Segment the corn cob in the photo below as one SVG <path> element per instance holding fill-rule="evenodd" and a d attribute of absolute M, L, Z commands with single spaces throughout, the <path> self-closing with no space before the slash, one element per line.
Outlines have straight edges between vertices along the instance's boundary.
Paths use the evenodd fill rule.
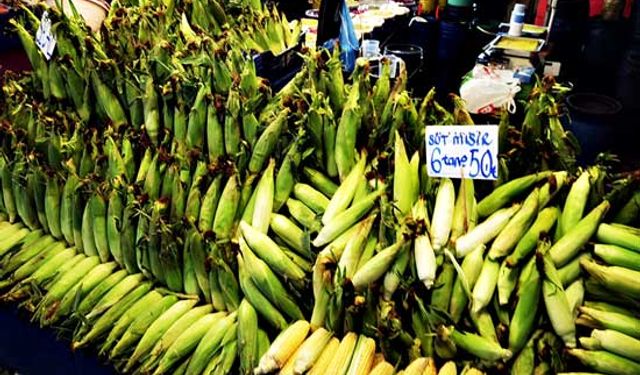
<path fill-rule="evenodd" d="M 377 215 L 378 214 L 372 214 L 356 225 L 357 229 L 353 236 L 348 241 L 339 259 L 338 268 L 343 271 L 344 277 L 351 279 L 357 270 L 358 262 L 364 249 L 365 244 Z"/>
<path fill-rule="evenodd" d="M 590 189 L 589 172 L 585 170 L 573 184 L 566 198 L 564 208 L 561 215 L 558 220 L 558 225 L 555 234 L 555 239 L 557 240 L 563 236 L 567 231 L 578 223 L 582 219 Z"/>
<path fill-rule="evenodd" d="M 455 191 L 452 180 L 448 179 L 441 179 L 441 185 L 439 186 L 432 218 L 430 230 L 433 248 L 437 252 L 443 248 L 447 243 L 450 235 L 453 217 L 453 213 L 455 204 Z"/>
<path fill-rule="evenodd" d="M 458 332 L 452 327 L 441 326 L 438 331 L 438 335 L 445 340 L 450 340 L 458 347 L 481 359 L 492 362 L 509 360 L 512 356 L 512 352 L 510 350 L 501 348 L 499 344 L 470 333 L 462 333 Z"/>
<path fill-rule="evenodd" d="M 271 220 L 271 214 L 273 210 L 274 192 L 274 172 L 275 162 L 271 160 L 258 183 L 255 194 L 256 196 L 254 210 L 251 221 L 252 227 L 262 233 L 266 233 L 268 231 Z"/>
<path fill-rule="evenodd" d="M 258 256 L 277 272 L 282 275 L 290 278 L 293 280 L 301 280 L 304 276 L 304 272 L 289 258 L 282 251 L 275 242 L 264 234 L 257 231 L 247 224 L 241 221 L 240 227 L 243 237 L 250 249 L 254 251 Z"/>
<path fill-rule="evenodd" d="M 605 351 L 590 351 L 579 349 L 569 349 L 569 354 L 575 357 L 587 366 L 597 371 L 610 374 L 618 374 L 622 375 L 627 374 L 637 374 L 640 370 L 640 364 L 614 354 L 609 353 Z"/>
<path fill-rule="evenodd" d="M 457 239 L 455 244 L 456 248 L 456 253 L 458 257 L 464 257 L 479 246 L 487 243 L 496 237 L 508 223 L 512 216 L 520 209 L 520 205 L 515 205 L 510 208 L 500 209 L 495 212 L 483 222 L 479 224 L 474 228 L 470 230 L 467 234 L 461 236 Z"/>
<path fill-rule="evenodd" d="M 141 338 L 153 322 L 166 311 L 176 304 L 178 300 L 176 296 L 169 295 L 164 297 L 156 304 L 150 308 L 145 313 L 138 315 L 124 333 L 122 337 L 114 347 L 109 356 L 111 358 L 118 357 L 124 354 L 124 351 L 128 349 L 141 339 Z"/>
<path fill-rule="evenodd" d="M 590 259 L 590 254 L 583 254 L 578 256 L 561 268 L 558 269 L 558 275 L 562 283 L 563 287 L 566 287 L 573 282 L 579 278 L 582 273 L 580 263 L 582 259 Z"/>
<path fill-rule="evenodd" d="M 15 230 L 10 233 L 6 233 L 7 237 L 3 238 L 0 242 L 0 257 L 3 256 L 22 241 L 29 233 L 29 228 L 11 228 Z"/>
<path fill-rule="evenodd" d="M 318 232 L 322 226 L 320 222 L 321 221 L 316 218 L 316 214 L 308 207 L 298 200 L 289 198 L 286 203 L 287 203 L 287 208 L 293 219 L 299 223 L 311 232 Z"/>
<path fill-rule="evenodd" d="M 134 320 L 152 305 L 158 303 L 162 298 L 162 296 L 158 291 L 152 290 L 133 304 L 115 323 L 101 348 L 101 354 L 105 353 L 121 338 L 123 334 L 131 325 Z"/>
<path fill-rule="evenodd" d="M 438 375 L 457 375 L 457 368 L 455 362 L 451 361 L 447 361 L 440 369 L 438 372 Z"/>
<path fill-rule="evenodd" d="M 511 218 L 509 222 L 495 239 L 493 242 L 488 254 L 489 257 L 494 260 L 510 254 L 510 253 L 529 228 L 534 219 L 538 211 L 538 203 L 539 189 L 535 188 L 524 201 L 519 211 Z"/>
<path fill-rule="evenodd" d="M 572 259 L 597 230 L 600 221 L 609 208 L 610 205 L 608 201 L 604 201 L 596 207 L 576 225 L 572 228 L 557 242 L 553 245 L 549 251 L 551 257 L 557 267 L 562 266 Z"/>
<path fill-rule="evenodd" d="M 598 241 L 608 244 L 617 245 L 635 251 L 640 251 L 640 234 L 635 231 L 629 229 L 630 227 L 603 223 L 598 227 L 596 235 Z"/>
<path fill-rule="evenodd" d="M 213 313 L 202 316 L 177 337 L 175 339 L 171 345 L 167 347 L 166 351 L 162 356 L 158 365 L 154 373 L 158 375 L 165 373 L 177 362 L 191 352 L 195 348 L 211 327 L 214 324 L 222 318 L 223 313 Z"/>
<path fill-rule="evenodd" d="M 151 288 L 151 282 L 146 282 L 141 284 L 124 297 L 113 304 L 98 318 L 92 326 L 89 332 L 80 339 L 73 341 L 72 348 L 76 349 L 87 345 L 88 343 L 93 341 L 103 334 L 107 332 L 115 323 L 136 301 L 144 296 Z"/>
<path fill-rule="evenodd" d="M 258 139 L 254 147 L 248 167 L 249 171 L 256 173 L 263 169 L 263 166 L 275 148 L 276 144 L 281 132 L 286 126 L 289 110 L 285 109 L 284 111 L 280 112 L 276 118 L 263 132 Z"/>
<path fill-rule="evenodd" d="M 477 313 L 471 313 L 471 318 L 480 336 L 497 343 L 499 342 L 496 334 L 496 329 L 491 316 L 485 309 Z"/>
<path fill-rule="evenodd" d="M 0 271 L 0 275 L 6 275 L 14 271 L 21 266 L 35 257 L 39 256 L 43 250 L 51 246 L 54 241 L 54 237 L 45 234 L 34 241 L 22 244 L 19 250 L 9 258 L 6 262 L 2 262 L 2 271 Z M 4 236 L 5 232 L 3 231 L 0 235 Z"/>
<path fill-rule="evenodd" d="M 362 121 L 362 114 L 357 104 L 359 97 L 359 86 L 354 84 L 351 89 L 348 99 L 339 121 L 336 132 L 335 141 L 335 159 L 339 176 L 341 181 L 345 179 L 356 163 L 356 137 Z"/>
<path fill-rule="evenodd" d="M 368 374 L 371 369 L 374 357 L 376 344 L 374 340 L 363 335 L 361 335 L 358 339 L 349 368 L 347 372 L 348 375 Z"/>
<path fill-rule="evenodd" d="M 220 238 L 230 238 L 236 212 L 238 208 L 240 198 L 239 191 L 239 183 L 236 175 L 233 175 L 227 180 L 219 201 L 214 218 L 212 231 Z"/>
<path fill-rule="evenodd" d="M 318 214 L 324 213 L 330 201 L 324 194 L 316 190 L 309 185 L 302 183 L 298 183 L 294 185 L 293 193 L 295 198 L 299 200 Z"/>
<path fill-rule="evenodd" d="M 127 276 L 115 285 L 100 299 L 87 315 L 87 319 L 91 319 L 91 317 L 95 317 L 101 314 L 112 306 L 125 296 L 132 290 L 138 287 L 143 281 L 143 276 L 140 274 L 136 274 Z"/>
<path fill-rule="evenodd" d="M 294 353 L 303 342 L 308 334 L 309 328 L 309 323 L 303 320 L 299 320 L 288 327 L 278 335 L 267 352 L 260 358 L 259 365 L 255 370 L 254 374 L 265 374 L 282 368 L 286 362 Z"/>
<path fill-rule="evenodd" d="M 396 372 L 394 368 L 390 363 L 386 362 L 380 362 L 374 366 L 369 374 L 372 375 L 392 375 Z"/>
<path fill-rule="evenodd" d="M 253 254 L 241 238 L 240 245 L 244 263 L 254 283 L 263 294 L 275 305 L 282 311 L 293 319 L 302 319 L 303 315 L 298 306 L 289 295 L 285 288 L 268 266 Z"/>
<path fill-rule="evenodd" d="M 297 353 L 294 358 L 289 360 L 294 360 L 293 371 L 296 374 L 303 374 L 310 370 L 318 360 L 326 347 L 332 339 L 332 334 L 323 328 L 318 328 L 301 344 Z"/>
<path fill-rule="evenodd" d="M 338 186 L 329 178 L 320 172 L 316 170 L 309 167 L 304 167 L 303 170 L 304 175 L 307 177 L 312 185 L 327 197 L 331 197 L 337 192 Z"/>
<path fill-rule="evenodd" d="M 419 186 L 415 186 L 414 181 L 418 179 L 413 176 L 414 172 L 410 165 L 409 159 L 406 152 L 404 142 L 396 130 L 395 136 L 394 163 L 393 197 L 400 212 L 400 217 L 406 216 L 411 210 L 418 195 L 419 190 Z"/>
<path fill-rule="evenodd" d="M 477 313 L 479 312 L 489 304 L 496 288 L 499 274 L 500 263 L 487 258 L 484 262 L 477 280 L 473 289 L 472 298 L 472 312 Z"/>
<path fill-rule="evenodd" d="M 535 248 L 540 236 L 549 233 L 560 213 L 559 209 L 555 207 L 550 207 L 544 209 L 539 212 L 537 217 L 529 229 L 519 241 L 514 250 L 513 253 L 506 258 L 507 265 L 514 267 L 521 263 L 523 259 L 531 253 Z"/>
<path fill-rule="evenodd" d="M 38 309 L 42 312 L 50 306 L 50 304 L 57 303 L 65 294 L 68 290 L 85 276 L 89 272 L 99 264 L 99 259 L 96 257 L 87 257 L 79 262 L 69 271 L 60 275 L 60 278 L 53 283 L 39 305 L 43 306 Z"/>
<path fill-rule="evenodd" d="M 257 365 L 259 360 L 258 353 L 258 317 L 256 311 L 250 303 L 244 298 L 238 309 L 238 322 L 237 337 L 239 353 L 240 367 L 241 374 L 251 374 L 253 370 Z"/>
<path fill-rule="evenodd" d="M 310 240 L 308 235 L 285 216 L 278 214 L 271 214 L 270 226 L 274 233 L 288 245 L 299 254 L 306 257 L 310 257 L 311 253 L 310 246 Z"/>
<path fill-rule="evenodd" d="M 480 245 L 477 249 L 470 253 L 464 258 L 461 266 L 463 273 L 458 275 L 453 287 L 451 300 L 449 304 L 449 312 L 455 323 L 458 322 L 467 306 L 468 301 L 468 297 L 471 293 L 480 274 L 483 264 L 484 245 Z"/>
<path fill-rule="evenodd" d="M 445 259 L 440 273 L 436 279 L 431 297 L 431 306 L 432 306 L 443 311 L 448 311 L 453 289 L 455 274 L 456 271 L 454 266 L 449 260 Z"/>
<path fill-rule="evenodd" d="M 121 237 L 120 230 L 122 223 L 122 217 L 124 208 L 121 196 L 118 191 L 114 190 L 110 194 L 107 207 L 106 218 L 106 233 L 109 252 L 113 258 L 119 264 L 123 267 L 124 263 L 122 256 Z"/>
<path fill-rule="evenodd" d="M 475 227 L 477 219 L 475 216 L 475 211 L 474 207 L 476 206 L 474 195 L 475 188 L 472 179 L 462 179 L 455 204 L 451 235 L 451 241 L 454 242 L 462 235 Z"/>
<path fill-rule="evenodd" d="M 622 267 L 640 272 L 640 255 L 636 252 L 614 245 L 596 244 L 594 247 L 594 253 L 610 265 Z"/>
<path fill-rule="evenodd" d="M 67 265 L 76 263 L 82 259 L 80 258 L 75 258 L 76 252 L 74 248 L 68 248 L 66 249 L 51 255 L 51 258 L 45 259 L 31 275 L 25 279 L 21 281 L 21 284 L 25 284 L 33 282 L 37 284 L 41 284 L 57 275 L 65 264 Z"/>
<path fill-rule="evenodd" d="M 603 266 L 599 265 L 593 261 L 586 259 L 581 260 L 581 265 L 587 272 L 592 277 L 608 289 L 633 298 L 638 298 L 640 295 L 640 288 L 638 285 L 637 281 L 640 276 L 640 272 L 631 270 L 623 267 L 613 266 Z"/>
<path fill-rule="evenodd" d="M 424 357 L 419 357 L 421 358 L 417 358 L 410 363 L 404 370 L 398 373 L 399 374 L 412 375 L 416 375 L 421 374 L 426 370 L 428 363 L 428 359 Z"/>
<path fill-rule="evenodd" d="M 503 261 L 500 267 L 497 284 L 498 298 L 500 305 L 504 305 L 508 304 L 512 294 L 516 287 L 519 271 L 517 268 L 508 267 L 505 261 Z"/>
<path fill-rule="evenodd" d="M 206 232 L 212 229 L 214 218 L 221 194 L 222 175 L 219 175 L 214 177 L 206 192 L 202 198 L 199 215 L 198 227 L 201 232 Z"/>
<path fill-rule="evenodd" d="M 274 210 L 276 213 L 289 198 L 295 184 L 296 173 L 295 170 L 300 162 L 301 154 L 298 150 L 298 146 L 295 141 L 290 147 L 283 160 L 276 176 L 275 183 Z"/>
<path fill-rule="evenodd" d="M 576 346 L 575 332 L 576 332 L 573 313 L 560 279 L 551 259 L 548 253 L 543 255 L 544 273 L 542 288 L 545 305 L 547 310 L 547 314 L 555 331 L 562 339 L 566 345 L 571 348 Z"/>
<path fill-rule="evenodd" d="M 328 368 L 326 374 L 329 375 L 344 375 L 348 371 L 358 339 L 358 335 L 352 332 L 349 332 L 344 336 L 339 345 L 336 354 L 334 358 L 333 365 Z"/>
<path fill-rule="evenodd" d="M 534 329 L 534 325 L 536 321 L 539 302 L 542 285 L 542 281 L 534 260 L 532 259 L 529 265 L 523 269 L 520 280 L 517 296 L 518 300 L 510 323 L 509 336 L 509 349 L 515 353 L 520 351 L 526 344 L 530 336 Z M 544 244 L 543 246 L 549 246 Z"/>
<path fill-rule="evenodd" d="M 335 239 L 341 234 L 343 233 L 366 214 L 374 205 L 376 201 L 383 193 L 382 188 L 381 190 L 368 194 L 366 197 L 355 203 L 349 208 L 336 216 L 327 224 L 322 228 L 312 243 L 314 246 L 319 247 L 328 243 Z"/>
<path fill-rule="evenodd" d="M 352 279 L 352 284 L 357 289 L 362 289 L 379 279 L 389 268 L 400 251 L 404 249 L 404 241 L 399 241 L 394 244 L 382 250 L 377 254 L 355 273 Z"/>
<path fill-rule="evenodd" d="M 313 364 L 312 368 L 308 372 L 309 375 L 316 375 L 323 374 L 327 372 L 329 367 L 333 361 L 335 357 L 341 341 L 334 337 L 333 336 L 330 340 L 322 350 L 321 354 Z"/>
<path fill-rule="evenodd" d="M 322 219 L 322 223 L 326 225 L 331 222 L 342 212 L 348 207 L 352 200 L 360 177 L 364 174 L 366 159 L 366 154 L 362 154 L 360 159 L 358 162 L 344 179 L 332 197 L 324 212 Z"/>
<path fill-rule="evenodd" d="M 259 313 L 271 324 L 277 328 L 282 329 L 286 326 L 286 320 L 282 315 L 260 291 L 251 279 L 242 257 L 238 257 L 239 280 L 241 288 L 246 298 Z"/>
<path fill-rule="evenodd" d="M 536 183 L 552 175 L 552 172 L 547 171 L 529 175 L 511 181 L 497 188 L 489 195 L 479 202 L 477 208 L 479 217 L 487 217 L 514 200 L 514 198 L 523 193 Z"/>
<path fill-rule="evenodd" d="M 178 301 L 159 316 L 147 329 L 140 339 L 133 353 L 128 360 L 124 368 L 125 372 L 129 371 L 141 358 L 149 354 L 153 347 L 177 320 L 184 316 L 194 307 L 197 301 L 188 299 Z"/>
<path fill-rule="evenodd" d="M 613 330 L 593 330 L 591 334 L 591 338 L 595 339 L 598 343 L 599 348 L 595 350 L 605 350 L 611 353 L 620 355 L 637 362 L 640 361 L 640 354 L 633 348 L 638 348 L 640 344 L 640 340 L 637 339 Z"/>
<path fill-rule="evenodd" d="M 390 300 L 402 281 L 401 277 L 405 272 L 408 266 L 411 257 L 410 244 L 405 244 L 397 257 L 388 271 L 387 271 L 383 280 L 383 299 Z"/>
<path fill-rule="evenodd" d="M 198 344 L 194 352 L 191 357 L 186 373 L 191 374 L 200 374 L 206 367 L 208 362 L 210 362 L 216 351 L 220 349 L 225 335 L 229 334 L 231 338 L 236 336 L 237 325 L 235 321 L 237 314 L 233 313 L 218 320 L 210 326 Z"/>
<path fill-rule="evenodd" d="M 107 212 L 106 204 L 104 198 L 99 194 L 94 194 L 90 200 L 90 213 L 92 217 L 91 226 L 93 233 L 93 237 L 95 241 L 95 247 L 102 262 L 108 261 L 110 257 L 109 246 L 107 236 L 106 216 Z"/>

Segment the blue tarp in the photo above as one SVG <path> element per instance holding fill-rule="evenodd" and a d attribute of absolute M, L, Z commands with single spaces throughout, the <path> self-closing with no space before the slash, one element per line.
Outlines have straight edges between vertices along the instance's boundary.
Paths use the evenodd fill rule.
<path fill-rule="evenodd" d="M 29 316 L 23 311 L 16 310 L 14 307 L 0 304 L 0 369 L 12 370 L 24 375 L 72 375 L 76 374 L 107 375 L 115 374 L 114 369 L 108 365 L 100 362 L 95 353 L 82 350 L 72 352 L 70 348 L 70 342 L 56 338 L 56 333 L 51 329 L 42 329 L 34 323 L 29 322 Z"/>

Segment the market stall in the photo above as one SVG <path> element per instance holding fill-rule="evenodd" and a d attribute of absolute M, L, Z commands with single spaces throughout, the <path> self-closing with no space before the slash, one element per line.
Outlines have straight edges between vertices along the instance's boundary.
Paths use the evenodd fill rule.
<path fill-rule="evenodd" d="M 516 7 L 505 34 L 485 35 L 477 50 L 465 51 L 466 35 L 477 32 L 474 22 L 451 20 L 472 15 L 465 0 L 439 8 L 448 16 L 431 15 L 436 5 L 425 1 L 409 12 L 427 12 L 416 22 L 400 3 L 347 10 L 326 29 L 319 18 L 317 49 L 311 37 L 313 26 L 255 1 L 134 2 L 114 1 L 98 33 L 91 30 L 82 19 L 42 5 L 22 9 L 8 20 L 33 69 L 1 75 L 0 124 L 0 369 L 24 373 L 275 374 L 538 374 L 594 371 L 609 374 L 640 374 L 640 288 L 640 169 L 601 148 L 591 159 L 581 158 L 581 145 L 567 123 L 567 107 L 584 108 L 566 81 L 543 74 L 548 29 L 528 26 Z M 432 21 L 438 20 L 440 45 L 432 61 L 452 63 L 426 87 L 424 65 L 412 65 L 407 35 Z M 383 12 L 394 14 L 383 22 L 401 22 L 407 32 L 385 34 L 368 49 L 352 48 L 354 26 Z M 477 100 L 489 83 L 519 88 L 487 103 Z M 358 41 L 370 40 L 376 29 L 354 35 Z M 513 25 L 533 38 L 508 35 Z M 440 94 L 459 72 L 457 88 Z M 474 56 L 455 68 L 454 58 Z M 61 354 L 35 356 L 25 349 Z"/>

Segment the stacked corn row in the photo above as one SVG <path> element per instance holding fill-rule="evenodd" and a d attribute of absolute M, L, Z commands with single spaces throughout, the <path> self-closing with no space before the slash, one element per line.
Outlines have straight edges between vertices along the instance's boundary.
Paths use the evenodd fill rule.
<path fill-rule="evenodd" d="M 37 292 L 41 293 L 39 298 L 29 297 L 27 306 L 43 327 L 64 320 L 63 326 L 75 330 L 73 349 L 97 342 L 101 354 L 113 361 L 125 372 L 137 368 L 141 371 L 158 374 L 167 373 L 188 373 L 221 374 L 230 373 L 236 360 L 239 335 L 237 313 L 214 312 L 211 305 L 195 307 L 197 300 L 156 288 L 140 274 L 127 275 L 126 271 L 118 270 L 115 262 L 100 263 L 99 257 L 82 254 L 38 230 L 22 235 L 20 224 L 13 224 L 3 221 L 0 225 L 0 233 L 9 237 L 3 243 L 2 273 L 5 278 L 1 288 L 12 288 L 1 296 L 2 300 L 21 301 Z M 262 335 L 262 352 L 269 346 L 268 337 Z"/>
<path fill-rule="evenodd" d="M 12 222 L 18 217 L 32 229 L 40 227 L 91 255 L 99 255 L 102 261 L 114 260 L 130 272 L 143 272 L 146 276 L 162 282 L 175 291 L 204 295 L 209 302 L 216 293 L 216 309 L 237 309 L 239 286 L 233 271 L 235 259 L 220 244 L 232 238 L 240 217 L 253 189 L 252 183 L 260 176 L 277 144 L 286 141 L 283 133 L 289 119 L 288 109 L 262 113 L 268 126 L 263 129 L 253 112 L 259 113 L 270 96 L 256 76 L 252 63 L 240 63 L 236 54 L 227 59 L 215 59 L 206 65 L 205 76 L 215 75 L 214 83 L 200 83 L 194 88 L 179 89 L 186 82 L 170 87 L 161 87 L 157 82 L 164 80 L 167 72 L 152 67 L 153 63 L 142 59 L 135 63 L 154 73 L 131 78 L 142 83 L 133 92 L 144 92 L 144 97 L 136 96 L 127 100 L 128 108 L 123 107 L 116 93 L 128 91 L 108 88 L 105 82 L 110 70 L 101 71 L 105 76 L 92 75 L 87 87 L 96 96 L 99 105 L 90 109 L 99 112 L 103 109 L 110 123 L 92 128 L 81 126 L 56 127 L 49 124 L 51 111 L 23 111 L 10 128 L 4 129 L 5 139 L 4 157 L 1 162 L 5 200 L 20 203 L 6 205 Z M 106 54 L 101 45 L 94 45 L 95 56 L 83 56 L 72 48 L 60 48 L 60 62 L 79 65 L 66 67 L 75 71 Z M 56 24 L 60 44 L 67 47 L 83 37 L 85 31 L 72 19 L 61 19 Z M 192 50 L 190 24 L 185 18 L 175 26 L 170 18 L 160 27 L 179 27 L 181 53 Z M 119 8 L 109 20 L 116 27 L 108 35 L 139 24 L 120 24 L 119 16 L 131 23 L 133 8 Z M 199 80 L 201 67 L 187 68 L 173 61 L 162 66 Z M 278 175 L 278 185 L 287 185 L 286 179 L 292 179 L 292 171 L 285 168 Z M 77 120 L 73 116 L 55 115 L 61 123 L 72 124 Z M 114 44 L 123 51 L 129 49 L 130 39 Z M 240 143 L 252 146 L 236 159 Z M 212 19 L 221 19 L 225 16 L 214 5 L 213 12 Z M 34 133 L 22 127 L 28 122 L 37 124 Z M 231 85 L 231 73 L 240 75 L 240 83 Z M 28 47 L 33 42 L 28 34 L 23 32 L 23 41 Z M 193 3 L 192 18 L 197 18 L 197 4 Z M 6 91 L 20 90 L 16 81 Z M 98 113 L 89 115 L 88 119 L 101 120 Z M 192 106 L 185 105 L 189 94 L 194 101 Z M 49 133 L 49 142 L 44 142 L 40 135 Z M 215 240 L 206 240 L 209 232 L 215 234 Z M 208 255 L 216 259 L 208 266 Z M 292 160 L 298 152 L 291 147 Z M 29 100 L 22 94 L 16 101 Z M 98 136 L 105 130 L 106 140 Z M 115 66 L 114 71 L 118 76 L 120 67 Z M 26 140 L 19 134 L 25 129 Z M 29 159 L 26 154 L 35 155 L 36 159 Z M 36 50 L 34 58 L 42 58 Z M 52 61 L 48 69 L 56 69 Z M 222 99 L 226 104 L 216 105 Z"/>
<path fill-rule="evenodd" d="M 359 374 L 392 375 L 397 373 L 395 366 L 386 361 L 380 353 L 376 353 L 376 344 L 374 340 L 366 336 L 350 332 L 340 340 L 323 328 L 319 328 L 311 332 L 312 325 L 308 322 L 302 320 L 294 323 L 285 330 L 281 332 L 261 358 L 255 374 L 268 374 L 276 371 L 280 374 Z M 434 374 L 453 375 L 457 374 L 457 367 L 455 363 L 450 361 L 443 365 L 438 372 L 433 358 L 420 357 L 414 359 L 405 369 L 399 370 L 397 374 L 411 375 L 430 375 Z M 470 368 L 465 368 L 461 374 L 483 374 L 480 371 Z"/>
<path fill-rule="evenodd" d="M 640 230 L 626 225 L 604 223 L 599 226 L 596 236 L 597 243 L 593 246 L 593 256 L 604 263 L 589 259 L 581 259 L 581 265 L 588 277 L 584 283 L 587 299 L 579 309 L 576 324 L 592 329 L 590 336 L 579 337 L 580 349 L 573 349 L 568 352 L 592 370 L 607 374 L 637 374 L 640 370 L 640 316 L 638 312 L 640 297 L 638 282 L 640 275 Z"/>
<path fill-rule="evenodd" d="M 316 341 L 333 332 L 362 351 L 371 352 L 371 338 L 355 345 L 355 331 L 377 339 L 380 350 L 390 363 L 411 363 L 406 373 L 435 371 L 428 358 L 453 358 L 459 348 L 489 368 L 502 365 L 518 354 L 513 368 L 524 372 L 552 365 L 545 359 L 536 365 L 533 345 L 557 348 L 559 335 L 570 347 L 576 341 L 566 311 L 577 303 L 579 260 L 573 259 L 596 228 L 608 205 L 590 191 L 592 176 L 584 173 L 572 186 L 561 213 L 556 195 L 569 182 L 566 172 L 533 174 L 502 185 L 476 205 L 474 182 L 463 180 L 457 190 L 452 180 L 429 179 L 418 155 L 424 155 L 424 127 L 428 124 L 472 123 L 459 100 L 451 114 L 437 104 L 432 91 L 418 106 L 404 89 L 405 71 L 391 88 L 387 60 L 375 85 L 370 80 L 366 61 L 358 61 L 351 86 L 344 83 L 337 52 L 309 51 L 304 69 L 274 98 L 237 47 L 278 50 L 294 39 L 277 15 L 257 9 L 234 19 L 216 1 L 163 4 L 155 15 L 143 7 L 113 7 L 100 41 L 90 37 L 76 20 L 56 19 L 61 54 L 46 64 L 24 27 L 18 27 L 36 72 L 33 76 L 9 80 L 4 87 L 4 115 L 1 206 L 11 221 L 20 220 L 31 230 L 13 227 L 9 248 L 42 230 L 78 249 L 54 251 L 90 267 L 97 259 L 110 267 L 118 265 L 146 289 L 158 299 L 147 280 L 158 281 L 174 291 L 200 297 L 211 305 L 187 310 L 203 311 L 202 320 L 170 353 L 153 351 L 150 337 L 142 349 L 134 348 L 136 335 L 159 337 L 153 324 L 141 335 L 152 318 L 136 324 L 139 311 L 117 302 L 106 311 L 89 309 L 64 320 L 68 324 L 82 322 L 74 341 L 80 347 L 106 336 L 102 351 L 116 360 L 134 351 L 124 367 L 128 371 L 139 365 L 144 371 L 225 373 L 233 370 L 237 347 L 240 373 L 251 373 L 266 350 L 270 329 L 284 330 L 290 322 L 309 317 L 316 338 L 308 344 L 319 355 Z M 57 313 L 56 293 L 48 299 L 29 298 L 37 319 L 45 323 Z M 550 113 L 551 138 L 560 149 L 568 145 L 555 113 Z M 268 40 L 250 40 L 251 22 L 266 17 Z M 533 332 L 541 294 L 548 309 L 546 331 Z M 23 298 L 29 286 L 9 277 L 10 298 Z M 554 243 L 539 241 L 554 225 L 560 217 Z M 366 366 L 368 359 L 359 357 L 342 370 Z M 66 290 L 67 305 L 83 286 Z M 594 210 L 583 219 L 588 194 Z M 494 317 L 510 329 L 506 340 L 502 326 L 494 327 Z M 562 162 L 563 169 L 572 163 L 569 150 Z M 85 317 L 103 319 L 100 325 L 87 323 Z M 181 331 L 158 322 L 167 333 Z M 264 365 L 273 370 L 275 366 L 267 355 Z"/>

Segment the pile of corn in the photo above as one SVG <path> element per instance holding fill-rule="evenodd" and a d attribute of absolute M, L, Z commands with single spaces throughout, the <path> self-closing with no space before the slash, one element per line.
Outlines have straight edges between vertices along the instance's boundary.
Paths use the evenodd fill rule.
<path fill-rule="evenodd" d="M 501 178 L 495 186 L 426 176 L 423 135 L 428 124 L 473 124 L 461 101 L 455 97 L 453 113 L 438 105 L 432 91 L 419 103 L 405 90 L 406 70 L 392 84 L 388 60 L 374 82 L 367 61 L 359 60 L 349 83 L 344 81 L 338 52 L 306 51 L 303 68 L 284 89 L 274 94 L 243 53 L 268 50 L 276 53 L 297 42 L 297 29 L 277 13 L 253 3 L 204 1 L 114 5 L 100 34 L 93 36 L 79 20 L 52 13 L 58 48 L 51 60 L 43 59 L 31 36 L 40 21 L 32 14 L 16 25 L 35 71 L 31 74 L 4 76 L 0 101 L 0 300 L 20 303 L 40 325 L 59 327 L 77 349 L 92 345 L 121 372 L 211 374 L 244 373 L 427 374 L 443 374 L 505 371 L 526 374 L 570 370 L 575 364 L 562 349 L 583 344 L 576 327 L 596 319 L 584 317 L 583 293 L 610 302 L 602 289 L 629 285 L 597 276 L 603 266 L 585 260 L 584 248 L 591 239 L 627 247 L 625 255 L 596 255 L 616 267 L 634 268 L 634 241 L 600 223 L 619 199 L 605 193 L 606 170 L 596 167 L 577 173 L 570 135 L 561 128 L 554 90 L 539 85 L 521 127 L 510 127 L 506 116 L 501 123 Z M 638 218 L 637 192 L 612 220 L 629 224 Z M 590 347 L 609 351 L 609 342 L 596 332 Z M 522 143 L 552 151 L 532 157 Z M 622 293 L 621 301 L 635 307 L 638 295 Z M 583 289 L 581 275 L 592 274 Z M 515 168 L 524 159 L 530 164 L 521 170 Z"/>
<path fill-rule="evenodd" d="M 586 257 L 580 262 L 587 275 L 584 284 L 586 301 L 578 309 L 577 325 L 592 329 L 591 334 L 579 338 L 581 349 L 572 349 L 568 353 L 597 372 L 623 374 L 636 374 L 640 372 L 640 315 L 638 311 L 640 299 L 640 289 L 638 282 L 640 275 L 640 230 L 626 225 L 613 223 L 604 223 L 599 226 L 596 236 L 596 242 L 593 246 L 593 257 L 602 260 L 602 264 Z M 583 289 L 582 283 L 573 288 Z"/>

